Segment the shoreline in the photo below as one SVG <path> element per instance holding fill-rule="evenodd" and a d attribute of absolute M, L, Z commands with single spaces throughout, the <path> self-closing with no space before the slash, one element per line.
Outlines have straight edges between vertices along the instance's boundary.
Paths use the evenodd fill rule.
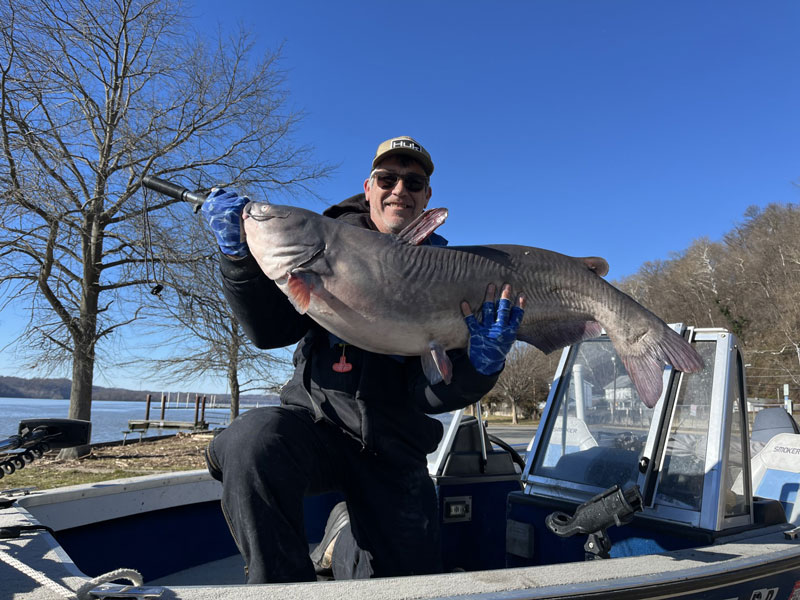
<path fill-rule="evenodd" d="M 127 477 L 206 468 L 204 453 L 205 448 L 218 430 L 196 432 L 180 432 L 125 441 L 121 440 L 105 441 L 91 444 L 91 451 L 87 456 L 77 459 L 59 460 L 57 451 L 51 451 L 15 473 L 0 478 L 0 491 L 21 488 L 47 489 L 84 483 L 94 483 Z M 529 444 L 539 423 L 528 421 L 515 425 L 495 417 L 490 419 L 488 431 L 513 445 Z"/>
<path fill-rule="evenodd" d="M 163 436 L 146 437 L 141 440 L 123 442 L 121 440 L 91 444 L 90 454 L 78 459 L 60 460 L 57 451 L 51 451 L 22 469 L 0 479 L 0 491 L 9 489 L 30 488 L 41 490 L 86 483 L 96 483 L 109 480 L 136 476 L 206 468 L 204 456 L 204 449 L 214 436 L 212 432 L 180 432 Z"/>

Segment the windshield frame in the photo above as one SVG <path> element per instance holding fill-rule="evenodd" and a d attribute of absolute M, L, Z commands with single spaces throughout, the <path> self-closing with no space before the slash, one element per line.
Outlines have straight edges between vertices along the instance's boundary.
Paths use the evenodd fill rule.
<path fill-rule="evenodd" d="M 638 469 L 636 481 L 644 497 L 645 515 L 717 531 L 752 523 L 752 495 L 749 480 L 750 470 L 749 459 L 740 467 L 730 455 L 731 428 L 733 419 L 739 419 L 732 431 L 743 444 L 748 439 L 747 410 L 742 362 L 735 336 L 722 329 L 694 329 L 676 323 L 672 328 L 688 337 L 692 343 L 713 343 L 714 347 L 708 355 L 706 369 L 700 374 L 683 374 L 667 366 L 664 370 L 664 391 L 652 412 L 646 438 L 635 466 L 625 457 L 622 466 Z M 569 481 L 570 476 L 560 477 L 557 470 L 544 468 L 550 438 L 563 409 L 562 399 L 568 393 L 572 369 L 581 345 L 602 342 L 610 343 L 607 337 L 603 336 L 567 348 L 563 351 L 542 418 L 527 459 L 522 478 L 526 494 L 556 498 L 582 503 L 608 488 L 586 481 Z M 696 507 L 682 507 L 677 502 L 667 503 L 659 495 L 659 488 L 664 492 L 662 477 L 676 446 L 669 446 L 670 433 L 675 431 L 678 410 L 686 410 L 686 401 L 682 395 L 698 382 L 686 377 L 705 377 L 702 401 L 707 404 L 706 446 L 696 458 L 703 461 L 699 472 L 703 494 Z M 729 459 L 733 470 L 739 467 L 746 485 L 737 514 L 726 514 L 725 494 L 730 492 L 731 477 L 723 476 L 729 469 Z M 574 403 L 577 416 L 577 399 L 569 396 L 570 406 Z M 629 479 L 625 486 L 633 485 Z"/>

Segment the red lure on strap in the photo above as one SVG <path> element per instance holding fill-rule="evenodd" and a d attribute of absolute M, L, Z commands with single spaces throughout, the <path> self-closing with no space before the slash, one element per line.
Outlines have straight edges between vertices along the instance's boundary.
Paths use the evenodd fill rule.
<path fill-rule="evenodd" d="M 338 362 L 333 364 L 332 367 L 333 371 L 340 373 L 346 373 L 352 370 L 353 366 L 352 364 L 347 362 L 345 353 L 345 349 L 347 344 L 340 343 L 339 345 L 342 349 L 342 354 Z"/>

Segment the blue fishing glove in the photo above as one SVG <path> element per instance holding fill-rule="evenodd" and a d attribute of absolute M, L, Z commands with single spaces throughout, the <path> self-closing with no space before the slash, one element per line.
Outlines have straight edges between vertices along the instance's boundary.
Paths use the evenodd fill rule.
<path fill-rule="evenodd" d="M 231 256 L 243 257 L 248 255 L 249 251 L 246 242 L 242 241 L 241 228 L 241 217 L 244 206 L 249 202 L 249 198 L 245 196 L 240 196 L 234 191 L 226 191 L 222 189 L 216 189 L 208 196 L 201 209 L 216 239 L 222 253 Z"/>
<path fill-rule="evenodd" d="M 468 352 L 470 360 L 477 371 L 485 375 L 495 374 L 503 368 L 506 356 L 510 350 L 516 338 L 516 334 L 524 314 L 523 308 L 511 305 L 511 300 L 507 298 L 501 298 L 497 304 L 491 301 L 485 301 L 482 306 L 481 313 L 481 324 L 472 313 L 465 317 L 465 322 L 469 330 L 470 335 Z"/>

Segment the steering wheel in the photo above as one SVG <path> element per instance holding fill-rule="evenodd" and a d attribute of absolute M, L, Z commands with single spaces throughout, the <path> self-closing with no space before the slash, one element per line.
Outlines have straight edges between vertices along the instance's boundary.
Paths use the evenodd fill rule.
<path fill-rule="evenodd" d="M 504 441 L 496 436 L 487 432 L 489 441 L 495 444 L 510 454 L 513 462 L 520 466 L 520 467 L 524 472 L 525 464 L 525 460 L 521 456 L 514 448 Z"/>
<path fill-rule="evenodd" d="M 614 447 L 625 450 L 638 451 L 642 448 L 642 443 L 638 436 L 631 431 L 626 431 L 618 434 L 614 437 Z"/>

